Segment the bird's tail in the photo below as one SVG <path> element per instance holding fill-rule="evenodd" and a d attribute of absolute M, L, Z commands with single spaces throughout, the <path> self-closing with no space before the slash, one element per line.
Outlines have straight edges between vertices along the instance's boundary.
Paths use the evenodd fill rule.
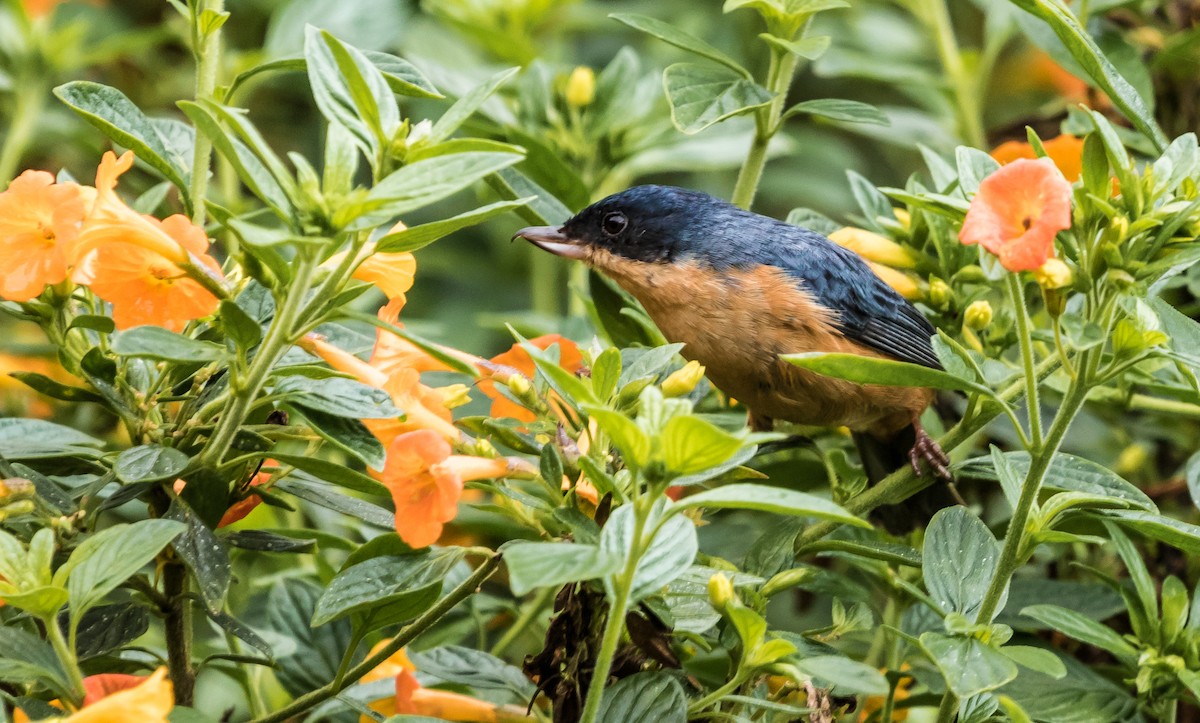
<path fill-rule="evenodd" d="M 893 534 L 900 535 L 905 534 L 927 523 L 938 510 L 958 504 L 960 500 L 943 480 L 935 477 L 933 484 L 902 502 L 878 507 L 872 513 L 872 519 Z M 853 438 L 858 449 L 869 483 L 874 485 L 903 466 L 910 464 L 909 452 L 917 441 L 916 429 L 910 425 L 889 438 L 883 439 L 866 432 L 853 432 Z M 933 475 L 932 470 L 924 470 L 924 474 Z"/>

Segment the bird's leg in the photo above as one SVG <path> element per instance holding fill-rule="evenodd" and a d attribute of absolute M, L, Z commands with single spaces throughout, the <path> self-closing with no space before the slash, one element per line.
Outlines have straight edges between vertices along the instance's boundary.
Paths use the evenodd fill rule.
<path fill-rule="evenodd" d="M 937 442 L 924 429 L 920 422 L 918 415 L 913 414 L 912 421 L 915 432 L 915 442 L 909 453 L 910 464 L 916 475 L 921 476 L 922 472 L 920 463 L 923 459 L 934 474 L 948 482 L 953 481 L 953 477 L 949 469 L 950 460 Z"/>

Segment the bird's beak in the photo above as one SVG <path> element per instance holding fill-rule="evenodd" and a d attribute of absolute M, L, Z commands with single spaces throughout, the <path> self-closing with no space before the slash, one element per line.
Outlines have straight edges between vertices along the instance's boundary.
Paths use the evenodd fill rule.
<path fill-rule="evenodd" d="M 522 238 L 532 243 L 536 246 L 560 257 L 579 260 L 584 258 L 588 248 L 582 241 L 568 237 L 559 227 L 542 226 L 540 227 L 526 227 L 516 232 L 512 238 Z"/>

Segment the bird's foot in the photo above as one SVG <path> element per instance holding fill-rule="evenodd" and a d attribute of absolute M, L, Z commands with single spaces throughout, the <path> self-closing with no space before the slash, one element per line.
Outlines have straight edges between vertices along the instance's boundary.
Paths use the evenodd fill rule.
<path fill-rule="evenodd" d="M 953 476 L 949 470 L 950 460 L 935 439 L 930 436 L 919 423 L 914 423 L 916 435 L 916 439 L 912 448 L 909 452 L 909 461 L 914 472 L 918 477 L 923 474 L 920 462 L 924 461 L 935 475 L 948 482 L 953 481 Z"/>

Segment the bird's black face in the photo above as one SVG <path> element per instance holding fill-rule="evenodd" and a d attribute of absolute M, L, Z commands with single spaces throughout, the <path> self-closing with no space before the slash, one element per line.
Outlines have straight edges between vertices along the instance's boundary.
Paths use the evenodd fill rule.
<path fill-rule="evenodd" d="M 514 237 L 521 237 L 550 252 L 568 258 L 594 260 L 601 251 L 628 260 L 652 263 L 667 263 L 699 252 L 703 241 L 705 221 L 714 208 L 725 207 L 724 203 L 706 194 L 666 186 L 639 186 L 606 198 L 582 210 L 560 227 L 532 227 L 520 230 Z"/>

